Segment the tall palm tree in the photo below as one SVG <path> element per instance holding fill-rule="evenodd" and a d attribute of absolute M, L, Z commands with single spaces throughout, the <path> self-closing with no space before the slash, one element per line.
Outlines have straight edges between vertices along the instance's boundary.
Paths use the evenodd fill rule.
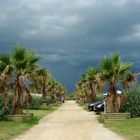
<path fill-rule="evenodd" d="M 101 65 L 101 67 L 102 75 L 105 81 L 108 82 L 109 88 L 108 105 L 107 103 L 108 108 L 107 111 L 110 112 L 117 112 L 119 111 L 119 107 L 117 101 L 118 96 L 117 93 L 117 86 L 119 82 L 124 80 L 124 76 L 130 71 L 127 71 L 131 68 L 132 64 L 130 63 L 124 63 L 121 61 L 119 53 L 116 53 L 111 56 L 113 57 L 104 57 L 103 61 Z"/>
<path fill-rule="evenodd" d="M 37 64 L 36 64 L 40 59 L 40 57 L 36 55 L 33 51 L 30 50 L 25 48 L 19 44 L 17 44 L 15 49 L 13 51 L 11 56 L 11 60 L 13 68 L 14 75 L 13 75 L 14 93 L 14 98 L 13 102 L 14 110 L 14 114 L 21 114 L 23 110 L 23 94 L 26 89 L 27 89 L 26 82 L 26 81 L 30 79 L 30 76 L 33 71 L 37 68 Z"/>
<path fill-rule="evenodd" d="M 47 83 L 47 90 L 49 93 L 49 94 L 52 98 L 53 99 L 58 102 L 59 102 L 62 96 L 64 97 L 66 93 L 66 90 L 62 84 L 52 78 L 51 77 Z"/>
<path fill-rule="evenodd" d="M 101 72 L 100 72 L 96 70 L 92 67 L 89 67 L 86 72 L 86 74 L 80 74 L 81 78 L 81 81 L 77 82 L 76 87 L 76 91 L 75 93 L 77 92 L 77 94 L 75 94 L 77 97 L 82 98 L 79 100 L 86 102 L 91 102 L 95 101 L 97 92 L 102 90 L 100 89 L 103 89 L 104 83 L 104 82 L 102 78 Z M 79 96 L 76 95 L 80 94 L 79 95 Z"/>
<path fill-rule="evenodd" d="M 47 82 L 49 79 L 51 75 L 50 74 L 48 70 L 46 69 L 40 69 L 35 72 L 35 73 L 38 78 L 37 78 L 39 82 L 39 85 L 41 89 L 42 97 L 42 104 L 47 104 L 47 97 L 46 99 L 47 95 L 46 91 L 47 87 Z"/>
<path fill-rule="evenodd" d="M 63 98 L 66 92 L 65 88 L 64 87 L 61 83 L 57 82 L 55 89 L 56 87 L 56 96 L 58 101 L 61 101 L 61 97 L 63 96 Z"/>
<path fill-rule="evenodd" d="M 86 77 L 87 82 L 90 92 L 90 96 L 91 102 L 94 101 L 95 101 L 96 95 L 97 86 L 96 77 L 97 72 L 96 71 L 93 67 L 89 67 L 87 70 Z"/>
<path fill-rule="evenodd" d="M 127 74 L 123 75 L 122 79 L 123 78 L 122 82 L 124 90 L 127 92 L 129 92 L 134 86 L 134 89 L 137 83 L 137 77 L 139 74 L 140 73 L 128 72 L 130 73 L 125 73 Z"/>
<path fill-rule="evenodd" d="M 4 54 L 0 56 L 0 89 L 2 93 L 3 98 L 4 106 L 7 106 L 8 104 L 8 93 L 10 86 L 11 88 L 11 84 L 12 70 L 13 70 L 12 67 L 10 57 L 8 54 Z"/>

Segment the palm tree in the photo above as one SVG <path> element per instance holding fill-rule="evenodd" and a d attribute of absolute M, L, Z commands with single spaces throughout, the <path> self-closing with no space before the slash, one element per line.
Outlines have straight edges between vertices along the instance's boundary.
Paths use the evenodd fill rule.
<path fill-rule="evenodd" d="M 97 70 L 96 71 L 93 67 L 89 67 L 87 70 L 86 74 L 85 75 L 83 74 L 81 75 L 82 79 L 81 81 L 82 83 L 83 90 L 87 91 L 86 92 L 86 95 L 88 99 L 88 102 L 92 102 L 95 101 L 96 97 L 96 95 L 98 92 L 98 91 L 102 89 L 104 85 L 104 82 L 103 82 L 101 73 Z"/>
<path fill-rule="evenodd" d="M 49 94 L 52 98 L 53 99 L 58 102 L 59 102 L 62 96 L 64 97 L 66 93 L 66 89 L 64 87 L 61 83 L 57 81 L 52 78 L 51 77 L 47 83 L 47 90 L 49 93 Z"/>
<path fill-rule="evenodd" d="M 8 104 L 8 93 L 9 89 L 11 86 L 11 81 L 12 71 L 12 67 L 10 57 L 8 54 L 4 54 L 0 56 L 0 88 L 2 93 L 4 105 L 6 107 Z"/>
<path fill-rule="evenodd" d="M 96 69 L 95 71 L 93 67 L 90 67 L 87 69 L 86 78 L 89 89 L 91 102 L 95 101 L 96 97 L 97 84 L 96 81 L 96 73 L 97 75 Z"/>
<path fill-rule="evenodd" d="M 47 83 L 47 90 L 49 93 L 49 94 L 54 101 L 55 97 L 55 80 L 52 78 L 50 78 Z"/>
<path fill-rule="evenodd" d="M 122 81 L 123 87 L 127 93 L 128 92 L 134 87 L 134 89 L 137 83 L 137 77 L 139 74 L 140 73 L 128 72 L 130 73 L 126 73 L 122 78 L 124 79 Z"/>
<path fill-rule="evenodd" d="M 14 92 L 14 101 L 13 99 L 14 114 L 21 114 L 23 110 L 23 93 L 27 90 L 26 81 L 30 79 L 31 76 L 30 76 L 34 70 L 38 68 L 36 64 L 40 59 L 40 57 L 38 56 L 32 51 L 23 47 L 19 44 L 17 44 L 15 49 L 13 51 L 11 56 L 11 60 L 13 68 L 13 72 L 14 72 L 13 76 Z"/>
<path fill-rule="evenodd" d="M 56 91 L 55 95 L 56 93 L 57 101 L 61 101 L 62 96 L 64 99 L 64 94 L 65 96 L 66 91 L 64 87 L 61 83 L 57 82 L 56 86 L 55 87 Z"/>
<path fill-rule="evenodd" d="M 81 101 L 87 102 L 91 102 L 95 101 L 96 97 L 96 93 L 97 94 L 99 90 L 100 92 L 102 88 L 103 90 L 104 82 L 101 74 L 102 73 L 96 70 L 92 67 L 89 67 L 86 72 L 86 74 L 80 74 L 81 78 L 81 81 L 77 82 L 76 87 L 76 91 L 74 91 L 78 93 L 74 95 L 80 94 L 79 95 L 81 96 L 79 96 Z"/>
<path fill-rule="evenodd" d="M 121 61 L 119 53 L 116 53 L 111 56 L 113 57 L 104 57 L 103 61 L 101 65 L 101 69 L 102 75 L 105 81 L 108 82 L 109 88 L 109 93 L 107 101 L 107 111 L 110 112 L 118 112 L 120 108 L 120 103 L 117 103 L 118 96 L 117 93 L 117 86 L 119 82 L 123 81 L 126 74 L 127 73 L 129 73 L 128 69 L 129 70 L 131 68 L 132 64 L 130 63 L 122 63 L 122 61 Z"/>
<path fill-rule="evenodd" d="M 39 77 L 37 78 L 39 82 L 39 87 L 41 88 L 42 98 L 42 105 L 44 106 L 45 105 L 46 107 L 47 102 L 47 98 L 46 100 L 47 95 L 46 91 L 47 87 L 47 80 L 49 80 L 50 76 L 51 76 L 47 69 L 40 69 L 35 72 L 36 77 Z"/>

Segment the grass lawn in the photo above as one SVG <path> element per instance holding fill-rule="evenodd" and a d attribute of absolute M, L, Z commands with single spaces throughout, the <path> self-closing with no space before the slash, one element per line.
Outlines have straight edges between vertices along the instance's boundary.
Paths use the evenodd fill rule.
<path fill-rule="evenodd" d="M 119 121 L 108 122 L 104 123 L 105 127 L 109 128 L 114 131 L 123 136 L 125 136 L 123 137 L 127 139 L 125 140 L 140 140 L 140 118 L 136 119 L 131 119 L 127 120 Z"/>
<path fill-rule="evenodd" d="M 40 119 L 53 111 L 57 109 L 60 105 L 56 104 L 55 104 L 48 106 L 48 109 L 46 110 L 30 110 L 29 112 L 34 114 L 34 117 L 33 118 L 29 120 L 17 121 L 0 121 L 0 140 L 6 140 L 10 139 L 16 135 L 21 133 L 30 128 L 34 125 L 38 123 Z"/>

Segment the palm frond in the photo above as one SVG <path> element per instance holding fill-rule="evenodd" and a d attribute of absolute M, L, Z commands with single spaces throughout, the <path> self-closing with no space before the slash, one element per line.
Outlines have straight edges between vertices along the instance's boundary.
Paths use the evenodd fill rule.
<path fill-rule="evenodd" d="M 120 64 L 121 63 L 120 54 L 118 53 L 114 53 L 112 56 L 112 61 L 114 66 L 115 64 L 115 66 Z"/>
<path fill-rule="evenodd" d="M 132 63 L 122 63 L 120 66 L 120 74 L 123 74 L 127 71 L 132 67 Z"/>

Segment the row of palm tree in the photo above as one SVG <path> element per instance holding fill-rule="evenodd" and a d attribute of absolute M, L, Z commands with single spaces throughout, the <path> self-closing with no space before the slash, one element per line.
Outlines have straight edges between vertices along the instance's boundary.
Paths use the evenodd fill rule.
<path fill-rule="evenodd" d="M 103 81 L 101 76 L 100 75 L 99 71 L 93 68 L 94 67 L 89 67 L 86 72 L 86 74 L 80 74 L 81 78 L 81 81 L 77 82 L 76 87 L 76 92 L 75 92 L 77 96 L 75 96 L 81 100 L 81 101 L 86 102 L 91 102 L 95 101 L 96 97 L 96 92 L 98 91 L 100 92 L 102 90 L 103 86 Z"/>
<path fill-rule="evenodd" d="M 74 92 L 77 99 L 78 100 L 86 102 L 91 102 L 95 101 L 97 95 L 102 94 L 100 93 L 104 92 L 105 87 L 108 87 L 108 96 L 106 100 L 107 107 L 106 110 L 108 112 L 119 112 L 120 109 L 123 104 L 123 94 L 120 95 L 118 94 L 117 93 L 118 88 L 121 88 L 122 91 L 126 93 L 127 92 L 137 83 L 136 78 L 138 74 L 136 73 L 130 72 L 130 68 L 132 67 L 132 64 L 127 62 L 123 63 L 121 59 L 119 53 L 114 53 L 111 57 L 107 56 L 105 56 L 102 62 L 97 69 L 92 68 L 94 67 L 89 67 L 87 70 L 86 74 L 81 74 L 81 79 L 82 80 L 77 83 L 75 92 Z"/>
<path fill-rule="evenodd" d="M 46 68 L 43 68 L 45 69 L 39 67 L 38 63 L 41 58 L 41 57 L 37 55 L 34 51 L 31 50 L 26 48 L 19 44 L 17 44 L 14 50 L 9 54 L 4 54 L 0 55 L 0 92 L 3 96 L 4 106 L 8 106 L 8 92 L 12 90 L 13 96 L 13 113 L 16 114 L 22 114 L 23 112 L 23 105 L 25 101 L 29 103 L 30 104 L 32 100 L 31 90 L 34 88 L 42 94 L 42 103 L 46 103 L 47 90 L 48 91 L 53 92 L 53 96 L 55 96 L 58 98 L 66 93 L 66 91 L 63 85 L 62 85 L 54 79 Z"/>

